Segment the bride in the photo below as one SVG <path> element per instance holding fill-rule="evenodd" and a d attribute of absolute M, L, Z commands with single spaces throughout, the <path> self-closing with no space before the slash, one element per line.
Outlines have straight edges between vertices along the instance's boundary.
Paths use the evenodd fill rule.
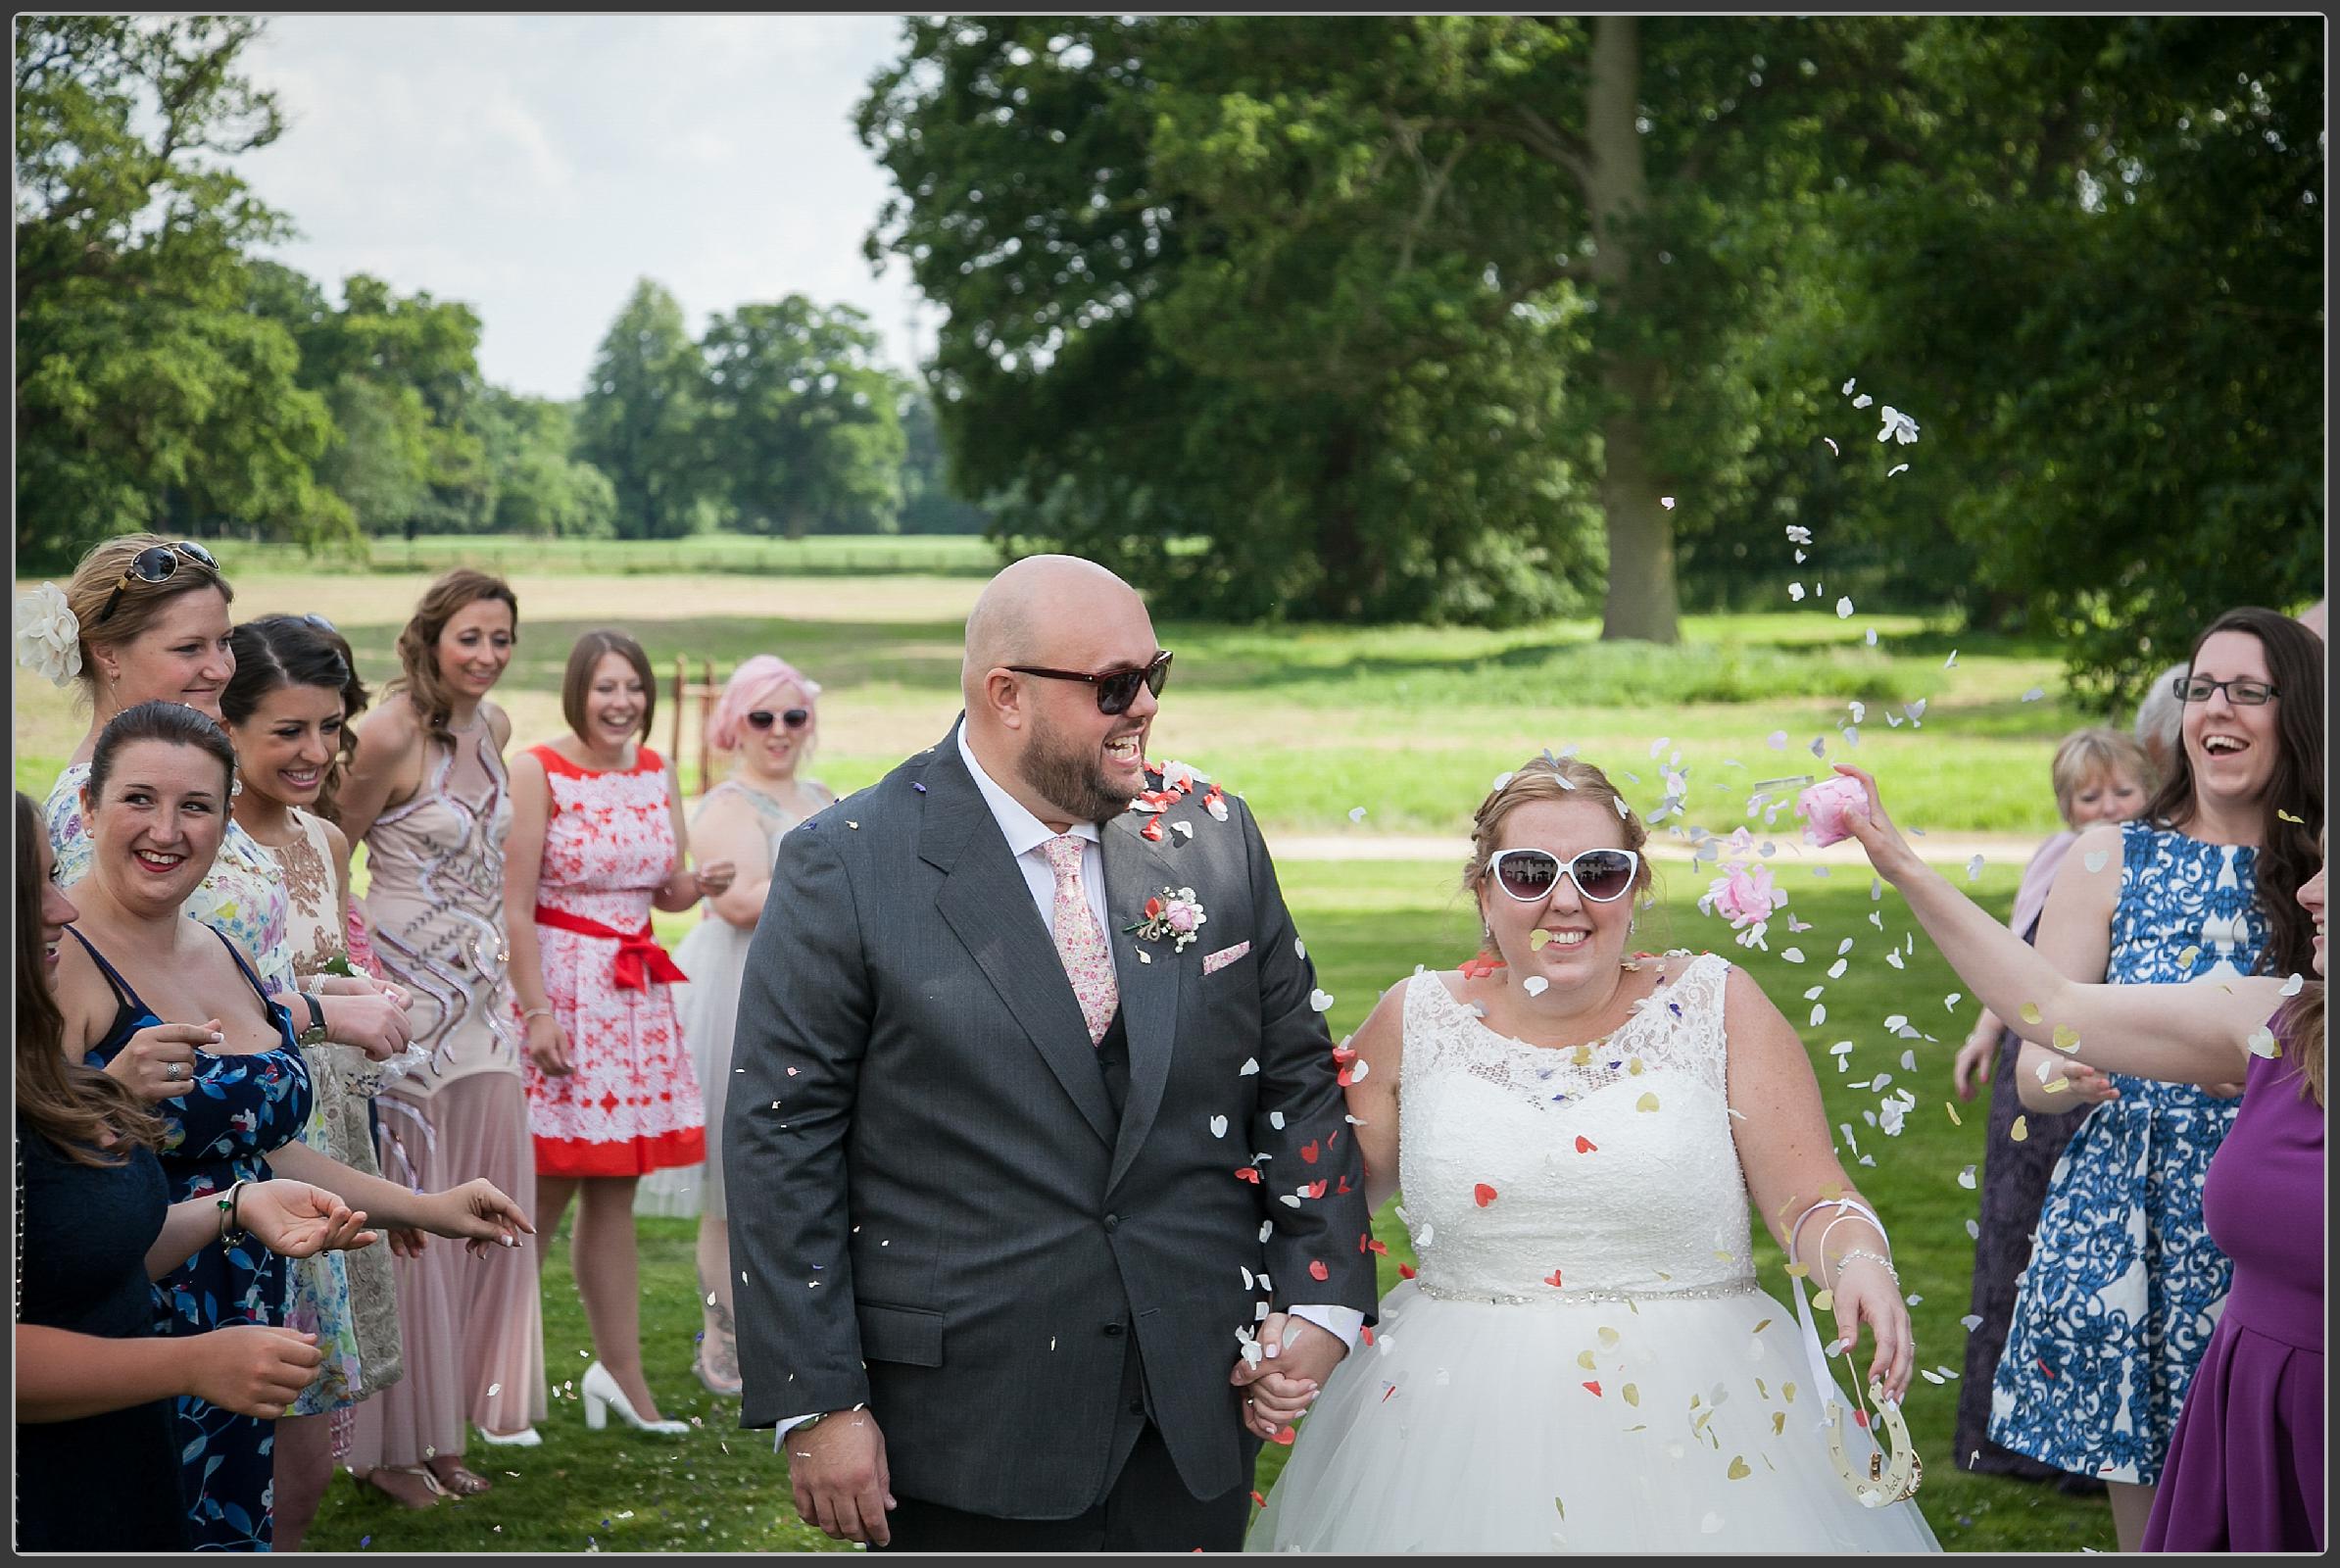
<path fill-rule="evenodd" d="M 1865 1501 L 1849 1486 L 1870 1476 L 1861 1394 L 1839 1396 L 1807 1322 L 1757 1288 L 1750 1252 L 1750 1200 L 1849 1348 L 1867 1324 L 1874 1348 L 1862 1381 L 1897 1402 L 1911 1379 L 1913 1343 L 1886 1238 L 1834 1156 L 1815 1077 L 1798 1035 L 1745 973 L 1715 955 L 1629 958 L 1634 898 L 1648 883 L 1642 829 L 1598 768 L 1546 755 L 1502 781 L 1478 809 L 1467 880 L 1498 962 L 1418 974 L 1388 993 L 1356 1036 L 1347 1097 L 1376 1207 L 1399 1187 L 1421 1270 L 1383 1300 L 1378 1327 L 1318 1389 L 1277 1372 L 1248 1385 L 1252 1430 L 1270 1436 L 1304 1411 L 1290 1461 L 1247 1541 L 1251 1550 L 1938 1550 L 1897 1466 Z"/>

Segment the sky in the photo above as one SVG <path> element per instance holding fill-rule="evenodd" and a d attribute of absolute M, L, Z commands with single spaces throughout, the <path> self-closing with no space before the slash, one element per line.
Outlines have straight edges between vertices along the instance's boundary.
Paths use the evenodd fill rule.
<path fill-rule="evenodd" d="M 902 21 L 884 16 L 292 16 L 274 17 L 246 58 L 253 81 L 275 92 L 288 123 L 279 140 L 235 162 L 258 197 L 290 217 L 301 235 L 267 252 L 318 280 L 337 303 L 345 275 L 369 271 L 400 291 L 469 303 L 484 323 L 478 357 L 486 380 L 524 393 L 567 399 L 581 394 L 596 346 L 639 277 L 651 277 L 679 299 L 695 335 L 711 314 L 799 292 L 819 305 L 851 304 L 866 312 L 898 369 L 931 350 L 935 318 L 897 259 L 875 275 L 861 244 L 893 185 L 853 132 L 849 117 L 874 71 L 895 55 Z"/>

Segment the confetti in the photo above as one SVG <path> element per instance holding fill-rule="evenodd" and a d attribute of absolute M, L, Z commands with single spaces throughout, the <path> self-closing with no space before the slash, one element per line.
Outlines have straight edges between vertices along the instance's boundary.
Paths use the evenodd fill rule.
<path fill-rule="evenodd" d="M 1963 1122 L 1954 1103 L 1945 1102 L 1945 1107 L 1950 1119 L 1954 1125 L 1963 1126 Z"/>
<path fill-rule="evenodd" d="M 1742 1455 L 1732 1457 L 1727 1472 L 1728 1478 L 1733 1480 L 1743 1479 L 1751 1475 L 1752 1471 Z"/>
<path fill-rule="evenodd" d="M 1978 879 L 1985 865 L 1985 858 L 1979 853 L 1971 858 L 1967 863 L 1967 874 L 1970 881 Z"/>
<path fill-rule="evenodd" d="M 1660 503 L 1663 508 L 1670 511 L 1676 507 L 1676 499 L 1671 496 L 1660 497 Z"/>
<path fill-rule="evenodd" d="M 1644 1092 L 1635 1102 L 1635 1110 L 1642 1112 L 1654 1112 L 1660 1108 L 1658 1097 L 1653 1093 Z"/>
<path fill-rule="evenodd" d="M 1957 655 L 1957 650 L 1953 649 L 1945 662 L 1944 668 L 1954 667 Z"/>
<path fill-rule="evenodd" d="M 2043 1020 L 2041 1010 L 2035 1003 L 2026 1002 L 2018 1008 L 2019 1017 L 2026 1024 L 2037 1025 Z"/>
<path fill-rule="evenodd" d="M 1540 976 L 1531 976 L 1522 981 L 1523 990 L 1532 998 L 1539 996 L 1548 988 L 1548 981 Z"/>
<path fill-rule="evenodd" d="M 1532 952 L 1538 952 L 1552 940 L 1553 932 L 1538 926 L 1530 932 L 1529 941 Z"/>
<path fill-rule="evenodd" d="M 2304 986 L 2304 976 L 2297 971 L 2288 976 L 2278 994 L 2280 998 L 2289 999 L 2300 994 Z"/>
<path fill-rule="evenodd" d="M 1229 1126 L 1228 1118 L 1223 1115 L 1213 1115 L 1208 1122 L 1212 1136 L 1216 1139 L 1224 1138 Z"/>
<path fill-rule="evenodd" d="M 2281 1049 L 2270 1030 L 2263 1024 L 2247 1038 L 2245 1044 L 2252 1054 L 2270 1059 L 2280 1056 Z"/>
<path fill-rule="evenodd" d="M 2011 1141 L 2019 1143 L 2026 1141 L 2028 1132 L 2026 1116 L 2020 1114 L 2014 1120 L 2009 1131 Z"/>
<path fill-rule="evenodd" d="M 1892 477 L 1909 470 L 1910 466 L 1906 462 L 1890 468 L 1885 476 Z"/>
<path fill-rule="evenodd" d="M 2100 873 L 2109 861 L 2109 852 L 2099 850 L 2091 852 L 2083 857 L 2083 863 L 2090 874 Z"/>
<path fill-rule="evenodd" d="M 2304 819 L 2291 813 L 2287 810 L 2279 808 L 2277 813 L 2279 819 L 2296 825 L 2305 825 Z"/>
<path fill-rule="evenodd" d="M 1333 995 L 1319 988 L 1311 990 L 1310 999 L 1310 1006 L 1314 1011 L 1323 1012 L 1331 1008 L 1335 1001 Z"/>
<path fill-rule="evenodd" d="M 1480 1207 L 1485 1208 L 1493 1202 L 1499 1195 L 1495 1188 L 1483 1182 L 1474 1186 L 1473 1195 L 1475 1203 Z"/>
<path fill-rule="evenodd" d="M 2052 1029 L 2051 1042 L 2055 1049 L 2069 1054 L 2075 1053 L 2080 1043 L 2079 1035 L 2070 1025 L 2059 1023 Z"/>
<path fill-rule="evenodd" d="M 1823 440 L 1828 447 L 1832 456 L 1840 456 L 1840 450 L 1835 442 L 1830 438 L 1824 436 Z"/>
<path fill-rule="evenodd" d="M 1840 597 L 1836 603 L 1835 610 L 1839 618 L 1848 618 L 1854 613 L 1855 608 L 1852 600 L 1848 597 Z"/>
<path fill-rule="evenodd" d="M 1361 823 L 1367 813 L 1365 808 L 1360 806 L 1351 808 L 1348 812 L 1348 819 L 1353 823 Z"/>
<path fill-rule="evenodd" d="M 2045 694 L 2043 688 L 2035 686 L 2023 692 L 2021 701 L 2026 703 L 2036 702 L 2042 700 Z"/>

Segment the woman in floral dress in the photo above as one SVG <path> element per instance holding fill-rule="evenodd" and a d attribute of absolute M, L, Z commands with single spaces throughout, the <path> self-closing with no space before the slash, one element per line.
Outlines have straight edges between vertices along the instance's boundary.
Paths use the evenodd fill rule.
<path fill-rule="evenodd" d="M 652 668 L 640 646 L 621 632 L 585 633 L 571 651 L 561 693 L 570 735 L 527 749 L 514 760 L 506 901 L 513 989 L 526 1038 L 528 1093 L 540 1205 L 556 1226 L 572 1193 L 581 1195 L 571 1258 L 598 1354 L 579 1387 L 589 1426 L 601 1428 L 610 1408 L 636 1428 L 681 1433 L 684 1423 L 661 1421 L 642 1368 L 633 1200 L 637 1179 L 654 1169 L 697 1163 L 705 1156 L 701 1098 L 669 989 L 683 974 L 652 937 L 652 908 L 680 911 L 731 885 L 729 863 L 686 870 L 680 790 L 663 760 L 646 745 L 654 710 Z"/>

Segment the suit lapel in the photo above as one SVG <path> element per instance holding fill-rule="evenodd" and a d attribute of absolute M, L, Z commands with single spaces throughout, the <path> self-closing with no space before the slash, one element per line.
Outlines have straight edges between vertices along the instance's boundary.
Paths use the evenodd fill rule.
<path fill-rule="evenodd" d="M 1061 961 L 995 820 L 958 754 L 955 727 L 923 776 L 927 788 L 919 850 L 921 858 L 945 873 L 935 901 L 939 914 L 965 948 L 1098 1137 L 1112 1146 L 1116 1128 L 1088 1029 Z"/>
<path fill-rule="evenodd" d="M 1109 932 L 1130 1056 L 1130 1083 L 1106 1190 L 1109 1194 L 1128 1169 L 1148 1135 L 1161 1102 L 1171 1064 L 1184 962 L 1169 941 L 1142 941 L 1123 928 L 1142 920 L 1145 902 L 1167 887 L 1183 886 L 1175 865 L 1140 835 L 1146 817 L 1128 812 L 1101 825 Z"/>

